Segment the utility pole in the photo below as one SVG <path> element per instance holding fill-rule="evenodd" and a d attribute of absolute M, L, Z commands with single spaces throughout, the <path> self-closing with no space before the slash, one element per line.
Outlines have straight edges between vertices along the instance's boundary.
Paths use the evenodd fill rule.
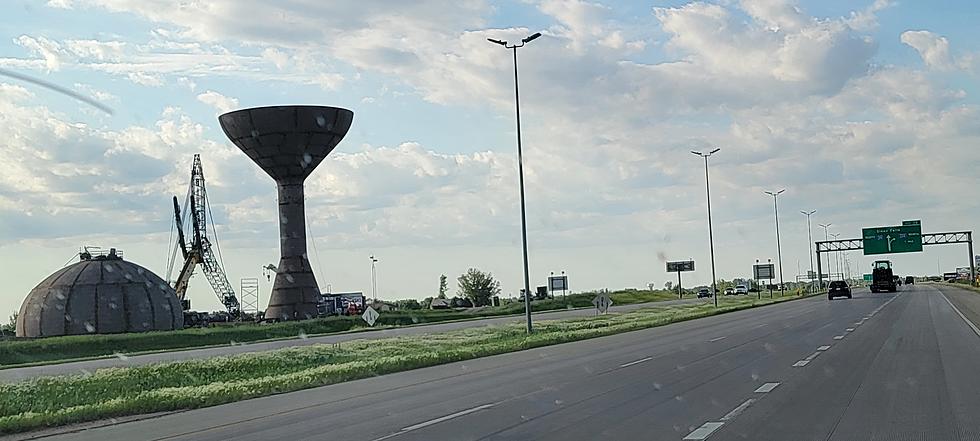
<path fill-rule="evenodd" d="M 519 180 L 521 208 L 523 253 L 524 275 L 524 293 L 526 324 L 526 331 L 529 335 L 533 330 L 531 313 L 528 254 L 525 199 L 522 149 L 519 90 L 517 49 L 541 36 L 541 33 L 535 33 L 522 39 L 520 45 L 508 45 L 506 41 L 487 38 L 491 42 L 513 50 L 515 90 L 515 103 L 516 113 Z"/>
<path fill-rule="evenodd" d="M 826 224 L 817 224 L 821 227 L 824 228 L 825 232 L 825 241 L 829 241 L 829 228 L 832 224 L 833 223 L 830 223 Z M 830 265 L 830 261 L 829 250 L 827 253 L 827 271 L 831 271 Z M 821 280 L 822 280 L 822 275 L 819 275 Z M 822 282 L 820 287 L 821 289 L 822 287 Z"/>

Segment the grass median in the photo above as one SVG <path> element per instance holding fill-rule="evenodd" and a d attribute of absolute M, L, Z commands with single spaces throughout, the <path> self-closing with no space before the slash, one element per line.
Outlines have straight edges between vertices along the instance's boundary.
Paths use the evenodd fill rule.
<path fill-rule="evenodd" d="M 311 320 L 260 325 L 252 323 L 229 324 L 206 328 L 194 328 L 175 331 L 120 334 L 81 335 L 6 341 L 0 341 L 0 368 L 112 356 L 116 354 L 133 354 L 177 350 L 279 339 L 288 339 L 303 335 L 319 335 L 364 330 L 366 326 L 360 317 L 338 316 Z M 380 328 L 405 326 L 511 315 L 524 312 L 523 303 L 513 302 L 501 306 L 460 310 L 419 310 L 384 312 L 375 325 Z M 532 302 L 533 311 L 540 312 L 590 306 L 595 293 L 579 293 L 560 298 Z M 610 294 L 616 305 L 670 300 L 676 298 L 675 293 L 663 291 L 621 291 Z"/>
<path fill-rule="evenodd" d="M 491 326 L 409 337 L 397 337 L 371 341 L 357 340 L 338 345 L 315 345 L 208 359 L 163 363 L 127 368 L 101 369 L 90 375 L 38 378 L 18 383 L 0 384 L 0 433 L 12 433 L 120 416 L 205 407 L 268 395 L 293 391 L 412 369 L 627 332 L 799 298 L 789 296 L 775 299 L 724 299 L 716 309 L 711 303 L 666 306 L 588 318 L 539 321 L 534 334 L 525 335 L 523 325 Z"/>

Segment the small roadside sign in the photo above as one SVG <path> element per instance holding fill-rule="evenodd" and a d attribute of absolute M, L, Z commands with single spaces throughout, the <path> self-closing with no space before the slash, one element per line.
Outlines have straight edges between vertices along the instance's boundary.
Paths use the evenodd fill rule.
<path fill-rule="evenodd" d="M 374 309 L 370 306 L 368 306 L 365 311 L 361 316 L 363 320 L 365 320 L 369 326 L 373 327 L 379 317 L 379 313 Z"/>
<path fill-rule="evenodd" d="M 613 302 L 607 293 L 602 293 L 597 296 L 593 299 L 592 303 L 596 308 L 598 312 L 602 313 L 606 313 L 609 307 L 612 306 Z"/>
<path fill-rule="evenodd" d="M 666 262 L 666 272 L 687 272 L 695 270 L 695 265 L 693 259 L 688 261 L 670 261 Z"/>
<path fill-rule="evenodd" d="M 753 265 L 753 273 L 754 279 L 760 280 L 763 279 L 770 279 L 774 278 L 774 264 L 769 263 L 765 264 L 757 264 Z"/>

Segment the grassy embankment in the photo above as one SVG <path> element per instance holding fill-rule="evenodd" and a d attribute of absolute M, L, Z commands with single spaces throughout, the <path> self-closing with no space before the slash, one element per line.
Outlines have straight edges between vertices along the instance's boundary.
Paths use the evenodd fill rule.
<path fill-rule="evenodd" d="M 29 364 L 40 364 L 58 361 L 104 357 L 116 354 L 133 354 L 290 338 L 361 330 L 365 330 L 366 324 L 358 317 L 341 316 L 302 321 L 260 325 L 249 323 L 232 324 L 207 328 L 186 329 L 177 331 L 129 334 L 86 335 L 55 337 L 29 340 L 23 339 L 0 342 L 0 368 Z M 497 307 L 468 310 L 410 310 L 383 313 L 374 328 L 384 328 L 517 314 L 524 312 L 524 303 L 512 302 Z M 553 299 L 532 302 L 533 311 L 546 311 L 590 306 L 595 293 L 579 293 Z M 669 300 L 676 298 L 674 293 L 663 291 L 621 291 L 610 294 L 616 305 Z"/>
<path fill-rule="evenodd" d="M 534 334 L 527 336 L 520 324 L 476 328 L 411 337 L 397 337 L 371 341 L 357 340 L 338 345 L 315 345 L 201 360 L 182 361 L 127 368 L 104 369 L 87 376 L 47 377 L 10 384 L 0 384 L 0 433 L 9 433 L 127 415 L 203 407 L 412 369 L 626 332 L 799 298 L 794 295 L 770 300 L 750 298 L 724 299 L 717 309 L 708 303 L 653 307 L 626 313 L 574 319 L 539 321 Z"/>

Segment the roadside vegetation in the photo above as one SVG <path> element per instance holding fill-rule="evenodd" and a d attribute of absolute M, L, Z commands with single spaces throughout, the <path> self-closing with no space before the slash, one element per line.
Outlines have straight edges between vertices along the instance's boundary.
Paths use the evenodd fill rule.
<path fill-rule="evenodd" d="M 621 333 L 799 298 L 795 295 L 772 299 L 748 297 L 722 299 L 718 308 L 708 303 L 700 303 L 653 307 L 630 312 L 575 319 L 538 321 L 534 335 L 527 336 L 521 324 L 485 327 L 408 337 L 396 337 L 371 341 L 357 340 L 337 345 L 315 345 L 208 359 L 173 362 L 126 368 L 103 369 L 84 376 L 44 377 L 17 383 L 0 384 L 0 433 L 11 433 L 127 415 L 203 407 L 429 366 Z"/>
<path fill-rule="evenodd" d="M 242 343 L 362 330 L 368 327 L 361 318 L 356 316 L 336 316 L 303 321 L 270 324 L 238 323 L 224 324 L 207 328 L 192 328 L 174 331 L 121 334 L 83 335 L 0 341 L 0 368 L 20 365 L 138 353 Z M 524 313 L 524 303 L 517 301 L 504 301 L 500 306 L 490 307 L 432 310 L 404 309 L 382 313 L 374 328 L 384 328 L 517 314 Z M 597 292 L 586 292 L 532 302 L 532 310 L 539 312 L 592 306 L 591 302 Z M 622 305 L 676 299 L 675 292 L 623 290 L 609 293 L 615 305 Z"/>

